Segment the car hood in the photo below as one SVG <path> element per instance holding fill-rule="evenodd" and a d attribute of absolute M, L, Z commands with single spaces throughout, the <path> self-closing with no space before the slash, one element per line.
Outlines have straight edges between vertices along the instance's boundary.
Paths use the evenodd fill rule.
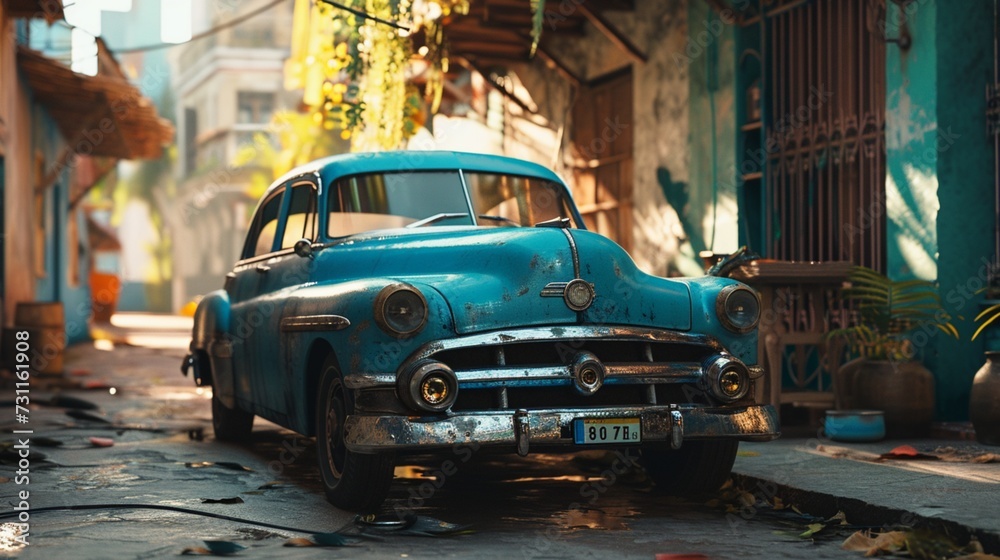
<path fill-rule="evenodd" d="M 686 283 L 648 275 L 639 270 L 625 251 L 609 239 L 588 231 L 541 227 L 529 228 L 487 228 L 425 227 L 418 230 L 388 230 L 356 236 L 339 242 L 323 252 L 323 260 L 330 259 L 328 266 L 357 278 L 380 277 L 431 287 L 445 297 L 452 311 L 456 331 L 460 334 L 519 327 L 568 324 L 621 324 L 689 331 L 691 324 L 691 296 Z M 577 276 L 593 284 L 596 294 L 593 304 L 584 312 L 578 313 L 568 308 L 562 297 L 542 297 L 542 290 L 551 283 L 572 281 Z"/>

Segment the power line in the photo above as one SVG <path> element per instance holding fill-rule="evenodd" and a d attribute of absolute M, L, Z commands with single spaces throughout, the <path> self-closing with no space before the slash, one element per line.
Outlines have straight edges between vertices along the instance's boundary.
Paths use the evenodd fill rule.
<path fill-rule="evenodd" d="M 216 26 L 203 32 L 192 35 L 188 42 L 208 37 L 228 28 L 235 26 L 260 14 L 286 1 L 287 0 L 275 0 L 258 9 Z M 172 47 L 182 43 L 162 43 L 158 44 L 116 50 L 113 52 L 124 54 L 138 52 L 142 52 Z"/>
<path fill-rule="evenodd" d="M 187 41 L 183 43 L 161 43 L 128 48 L 116 49 L 110 49 L 117 54 L 124 54 L 157 50 L 176 46 L 207 37 L 240 24 L 288 0 L 275 0 L 255 10 L 209 29 L 194 35 Z M 82 29 L 66 22 L 60 22 L 65 26 L 71 29 Z M 89 56 L 82 59 L 91 58 Z"/>
<path fill-rule="evenodd" d="M 409 26 L 406 26 L 399 23 L 383 19 L 365 12 L 339 3 L 332 0 L 317 0 L 334 7 L 351 13 L 359 17 L 366 19 L 401 30 L 409 32 L 411 30 Z"/>

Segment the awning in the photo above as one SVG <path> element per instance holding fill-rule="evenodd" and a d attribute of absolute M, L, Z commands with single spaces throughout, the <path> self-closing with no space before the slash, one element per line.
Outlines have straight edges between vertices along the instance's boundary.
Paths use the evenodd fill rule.
<path fill-rule="evenodd" d="M 56 21 L 64 19 L 62 0 L 3 0 L 6 11 L 9 16 L 16 18 L 45 18 L 50 24 Z"/>
<path fill-rule="evenodd" d="M 155 159 L 160 157 L 163 146 L 172 143 L 174 132 L 172 124 L 159 116 L 151 101 L 121 75 L 120 71 L 90 76 L 76 73 L 61 63 L 23 46 L 18 46 L 18 63 L 36 99 L 45 106 L 73 151 L 79 154 L 127 159 Z"/>

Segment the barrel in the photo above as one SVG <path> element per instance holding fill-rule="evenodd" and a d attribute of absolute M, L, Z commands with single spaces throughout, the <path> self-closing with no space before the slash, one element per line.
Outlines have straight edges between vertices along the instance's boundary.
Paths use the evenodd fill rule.
<path fill-rule="evenodd" d="M 65 321 L 62 302 L 23 302 L 16 305 L 14 321 L 14 331 L 27 331 L 31 359 L 30 363 L 33 374 L 48 376 L 62 375 L 64 371 L 63 361 L 66 344 Z"/>

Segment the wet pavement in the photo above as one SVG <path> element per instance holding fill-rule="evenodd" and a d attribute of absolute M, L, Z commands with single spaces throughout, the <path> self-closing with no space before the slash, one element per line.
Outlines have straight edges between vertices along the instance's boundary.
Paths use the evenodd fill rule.
<path fill-rule="evenodd" d="M 336 530 L 353 536 L 372 525 L 358 525 L 354 514 L 336 509 L 325 502 L 315 467 L 313 441 L 257 419 L 252 444 L 234 445 L 215 441 L 210 428 L 210 394 L 179 374 L 186 323 L 144 327 L 146 321 L 134 318 L 135 324 L 106 329 L 109 340 L 71 347 L 67 352 L 67 375 L 45 390 L 45 379 L 34 380 L 29 424 L 0 423 L 3 434 L 27 427 L 34 429 L 29 483 L 17 484 L 17 459 L 10 446 L 0 456 L 0 515 L 8 515 L 0 529 L 0 552 L 18 558 L 173 558 L 189 547 L 205 547 L 205 541 L 232 541 L 245 548 L 236 555 L 251 558 L 519 558 L 653 558 L 656 553 L 699 553 L 711 558 L 860 558 L 838 547 L 854 528 L 831 526 L 813 538 L 799 537 L 807 524 L 789 509 L 768 512 L 739 501 L 741 494 L 731 490 L 709 503 L 685 501 L 660 495 L 640 470 L 622 471 L 622 456 L 599 451 L 567 455 L 497 456 L 462 447 L 434 458 L 410 459 L 400 466 L 381 520 L 436 519 L 468 527 L 456 535 L 433 537 L 384 532 L 358 539 L 348 548 L 286 547 L 288 540 Z M 27 548 L 17 542 L 14 520 L 22 491 L 30 491 Z M 67 415 L 72 409 L 42 404 L 57 394 L 94 402 L 100 409 Z M 12 389 L 0 399 L 13 413 Z M 111 439 L 113 447 L 99 447 L 90 438 Z M 71 506 L 88 509 L 46 511 Z"/>

